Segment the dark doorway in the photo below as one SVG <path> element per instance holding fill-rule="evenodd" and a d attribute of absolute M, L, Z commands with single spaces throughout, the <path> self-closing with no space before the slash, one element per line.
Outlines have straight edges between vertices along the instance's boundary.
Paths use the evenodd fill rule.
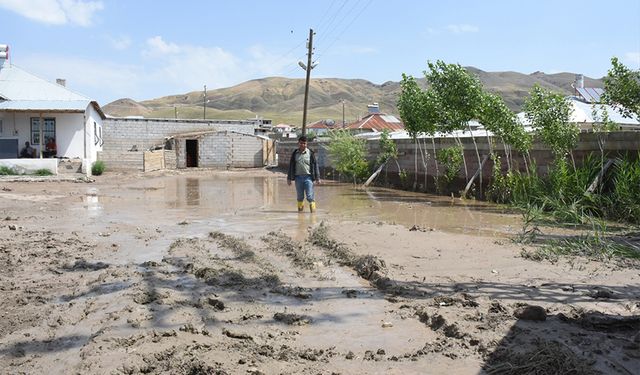
<path fill-rule="evenodd" d="M 186 167 L 198 167 L 198 141 L 196 140 L 186 140 Z"/>

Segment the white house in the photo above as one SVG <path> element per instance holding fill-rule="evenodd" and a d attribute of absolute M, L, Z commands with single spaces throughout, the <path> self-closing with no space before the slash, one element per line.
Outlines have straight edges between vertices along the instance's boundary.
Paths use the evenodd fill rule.
<path fill-rule="evenodd" d="M 50 82 L 27 72 L 10 63 L 5 52 L 8 47 L 0 45 L 0 159 L 17 159 L 21 149 L 27 141 L 35 148 L 37 159 L 53 155 L 59 158 L 82 159 L 84 169 L 97 159 L 97 152 L 102 150 L 102 133 L 103 121 L 106 117 L 96 101 L 67 89 L 64 80 L 57 80 L 57 83 Z M 55 139 L 57 150 L 55 155 L 45 154 L 45 144 L 51 138 Z M 40 124 L 45 124 L 41 129 Z"/>

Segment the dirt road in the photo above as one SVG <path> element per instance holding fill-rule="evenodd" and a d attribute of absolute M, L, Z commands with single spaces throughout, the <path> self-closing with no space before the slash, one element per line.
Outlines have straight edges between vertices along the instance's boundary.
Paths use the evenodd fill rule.
<path fill-rule="evenodd" d="M 239 172 L 199 172 L 169 175 L 104 174 L 91 183 L 55 182 L 0 182 L 0 374 L 40 374 L 326 374 L 525 373 L 532 368 L 554 374 L 572 368 L 581 373 L 640 374 L 640 269 L 634 263 L 623 266 L 572 258 L 554 264 L 521 258 L 522 247 L 509 240 L 509 231 L 517 231 L 518 217 L 485 206 L 482 210 L 447 206 L 433 197 L 354 193 L 351 187 L 332 184 L 318 189 L 319 209 L 316 214 L 297 214 L 283 174 L 260 170 Z M 477 226 L 480 215 L 490 217 Z"/>

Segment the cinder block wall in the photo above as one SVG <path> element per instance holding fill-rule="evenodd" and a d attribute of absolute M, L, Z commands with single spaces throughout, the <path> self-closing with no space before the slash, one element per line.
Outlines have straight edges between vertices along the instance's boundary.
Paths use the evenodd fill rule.
<path fill-rule="evenodd" d="M 416 189 L 422 191 L 433 191 L 436 173 L 436 166 L 433 149 L 438 153 L 441 149 L 454 146 L 458 143 L 452 138 L 435 138 L 432 143 L 431 137 L 415 141 L 411 139 L 395 140 L 399 152 L 398 165 L 392 161 L 387 166 L 385 170 L 389 185 L 402 186 L 399 176 L 398 166 L 408 175 L 406 180 L 411 187 L 417 179 Z M 612 158 L 626 154 L 632 157 L 638 157 L 640 150 L 640 132 L 626 131 L 606 133 L 581 133 L 577 147 L 572 153 L 577 165 L 581 166 L 589 154 L 600 155 L 602 146 L 605 157 Z M 537 139 L 530 150 L 531 158 L 535 161 L 538 173 L 544 176 L 553 160 L 553 153 Z M 329 178 L 336 175 L 326 150 L 327 141 L 309 142 L 309 148 L 315 151 L 323 178 Z M 477 171 L 479 164 L 472 138 L 461 138 L 467 169 L 467 173 L 470 177 Z M 297 147 L 297 140 L 279 142 L 277 150 L 279 167 L 286 171 L 292 151 Z M 368 159 L 371 163 L 380 154 L 379 140 L 367 141 Z M 489 143 L 486 137 L 476 137 L 476 142 L 481 159 L 490 153 Z M 498 139 L 494 139 L 494 151 L 502 160 L 501 165 L 503 172 L 507 171 L 504 146 Z M 526 172 L 526 164 L 523 156 L 512 149 L 513 168 Z M 483 186 L 491 183 L 493 163 L 489 159 L 482 168 Z M 457 180 L 451 186 L 452 191 L 460 191 L 466 183 L 464 167 L 459 171 Z M 444 173 L 443 165 L 438 165 L 439 175 Z"/>
<path fill-rule="evenodd" d="M 128 169 L 143 170 L 143 151 L 163 144 L 166 137 L 174 136 L 188 132 L 212 130 L 226 130 L 253 135 L 257 121 L 227 120 L 207 120 L 155 119 L 109 118 L 103 122 L 103 136 L 104 142 L 103 151 L 99 153 L 98 158 L 104 161 L 107 168 L 120 169 Z"/>
<path fill-rule="evenodd" d="M 255 136 L 246 134 L 229 131 L 223 131 L 219 132 L 212 132 L 189 137 L 178 137 L 176 144 L 176 164 L 178 168 L 186 168 L 186 139 L 197 139 L 199 148 L 198 153 L 198 166 L 205 168 L 250 168 L 263 166 L 262 144 L 263 140 Z"/>

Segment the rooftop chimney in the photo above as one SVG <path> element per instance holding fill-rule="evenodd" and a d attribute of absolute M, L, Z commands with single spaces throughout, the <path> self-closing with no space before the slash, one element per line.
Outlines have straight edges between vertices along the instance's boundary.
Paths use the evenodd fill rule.
<path fill-rule="evenodd" d="M 65 87 L 66 87 L 66 79 L 57 78 L 56 81 L 57 84 L 62 86 Z"/>

